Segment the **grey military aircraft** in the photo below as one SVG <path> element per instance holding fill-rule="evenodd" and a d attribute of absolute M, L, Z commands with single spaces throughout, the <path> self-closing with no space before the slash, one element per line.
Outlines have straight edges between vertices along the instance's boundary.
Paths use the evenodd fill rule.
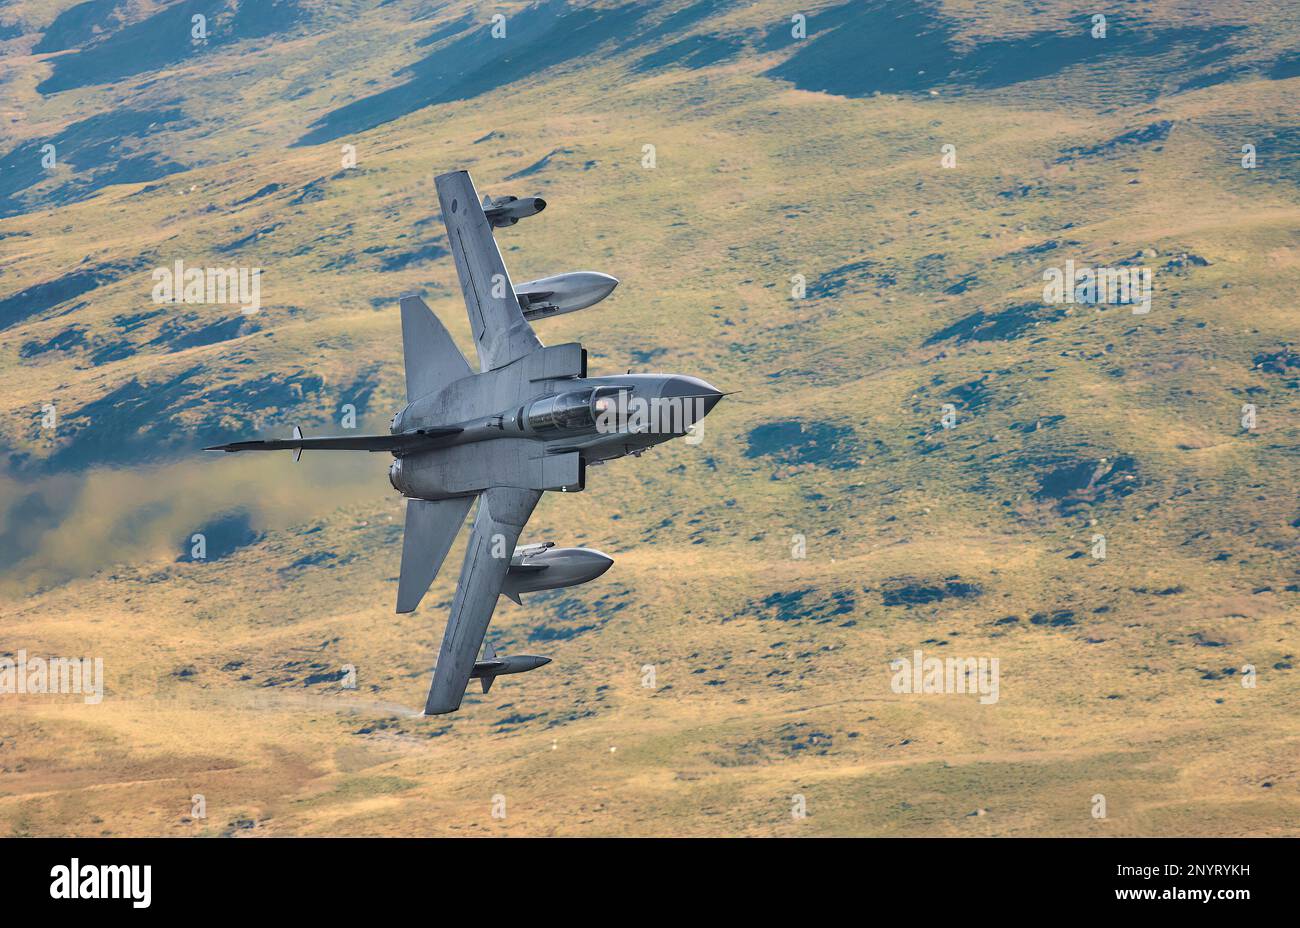
<path fill-rule="evenodd" d="M 638 456 L 653 445 L 688 434 L 725 395 L 701 379 L 679 375 L 646 374 L 588 377 L 586 352 L 578 343 L 542 346 L 528 320 L 585 308 L 608 296 L 618 281 L 596 272 L 573 272 L 513 286 L 493 236 L 492 228 L 507 227 L 546 208 L 541 198 L 479 197 L 467 171 L 440 174 L 435 181 L 449 245 L 456 266 L 480 368 L 476 374 L 439 320 L 417 294 L 399 298 L 408 404 L 391 418 L 390 434 L 307 438 L 295 425 L 292 439 L 232 442 L 206 451 L 292 450 L 296 461 L 304 450 L 360 450 L 392 453 L 389 481 L 408 500 L 397 599 L 398 613 L 413 612 L 434 580 L 475 499 L 478 506 L 425 707 L 425 715 L 458 710 L 470 678 L 481 678 L 485 693 L 497 674 L 532 670 L 550 659 L 525 655 L 498 658 L 490 649 L 483 662 L 476 660 L 500 594 L 519 602 L 519 594 L 587 582 L 610 568 L 611 558 L 593 550 L 517 544 L 523 528 L 544 491 L 577 492 L 585 488 L 587 468 L 628 454 Z"/>

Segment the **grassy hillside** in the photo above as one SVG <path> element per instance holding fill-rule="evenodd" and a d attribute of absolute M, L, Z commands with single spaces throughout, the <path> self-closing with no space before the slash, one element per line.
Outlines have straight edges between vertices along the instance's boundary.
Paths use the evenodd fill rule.
<path fill-rule="evenodd" d="M 0 695 L 0 831 L 15 834 L 687 834 L 691 835 L 1294 834 L 1299 807 L 1296 548 L 1300 365 L 1293 305 L 1300 207 L 1297 27 L 1287 4 L 1147 2 L 1108 19 L 1105 38 L 1067 2 L 824 3 L 807 8 L 806 38 L 792 38 L 791 9 L 775 2 L 464 4 L 418 2 L 17 0 L 0 5 L 0 436 L 0 653 L 104 658 L 106 697 Z M 695 374 L 728 391 L 696 446 L 678 442 L 590 471 L 586 493 L 544 497 L 524 538 L 598 547 L 616 564 L 593 584 L 500 604 L 489 635 L 499 650 L 550 654 L 553 664 L 469 695 L 458 715 L 418 718 L 456 579 L 448 569 L 414 615 L 393 614 L 403 512 L 380 455 L 216 456 L 196 449 L 240 435 L 338 432 L 346 403 L 374 430 L 403 402 L 397 294 L 417 289 L 468 351 L 468 326 L 437 212 L 433 175 L 461 167 L 487 192 L 544 195 L 547 211 L 497 235 L 516 282 L 577 268 L 614 273 L 622 285 L 598 308 L 537 324 L 544 343 L 583 342 L 594 374 L 653 369 Z M 889 662 L 919 649 L 929 656 L 998 658 L 1001 698 L 893 692 Z M 1152 308 L 1043 302 L 1043 271 L 1065 264 L 1151 268 Z M 154 304 L 152 270 L 185 265 L 261 268 L 261 307 Z M 206 562 L 189 557 L 194 532 L 208 537 Z M 190 40 L 194 14 L 208 17 L 205 43 Z"/>

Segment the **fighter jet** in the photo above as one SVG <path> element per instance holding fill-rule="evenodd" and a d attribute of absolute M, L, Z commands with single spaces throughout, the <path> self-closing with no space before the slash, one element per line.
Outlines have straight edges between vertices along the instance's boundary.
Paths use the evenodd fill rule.
<path fill-rule="evenodd" d="M 585 308 L 608 296 L 618 281 L 596 272 L 575 272 L 513 286 L 491 230 L 540 213 L 546 204 L 538 198 L 480 198 L 468 173 L 460 170 L 435 178 L 442 216 L 467 310 L 480 370 L 476 374 L 439 320 L 417 294 L 400 297 L 407 403 L 390 421 L 390 434 L 307 438 L 295 425 L 292 439 L 232 442 L 207 451 L 293 450 L 296 461 L 304 450 L 360 450 L 392 453 L 389 481 L 407 500 L 396 612 L 412 612 L 428 590 L 476 499 L 478 506 L 424 710 L 429 715 L 457 711 L 471 676 L 482 676 L 476 659 L 499 597 L 585 582 L 609 569 L 610 559 L 596 551 L 516 545 L 543 491 L 578 492 L 585 488 L 587 467 L 631 454 L 637 456 L 653 445 L 688 434 L 725 394 L 699 378 L 680 375 L 646 374 L 588 377 L 586 351 L 577 343 L 542 346 L 528 319 Z M 531 658 L 511 673 L 532 669 L 545 659 Z"/>

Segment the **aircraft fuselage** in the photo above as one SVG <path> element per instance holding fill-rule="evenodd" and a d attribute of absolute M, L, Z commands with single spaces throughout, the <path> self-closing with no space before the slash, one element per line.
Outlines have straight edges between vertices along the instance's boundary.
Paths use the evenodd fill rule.
<path fill-rule="evenodd" d="M 559 469 L 567 457 L 577 458 L 577 475 L 551 487 L 541 475 L 529 488 L 580 491 L 585 467 L 630 454 L 638 454 L 656 444 L 687 434 L 718 402 L 723 394 L 701 379 L 680 375 L 642 374 L 602 377 L 570 377 L 521 382 L 519 377 L 508 378 L 509 368 L 466 377 L 435 393 L 415 400 L 394 416 L 389 430 L 398 435 L 421 429 L 459 429 L 416 452 L 398 453 L 389 473 L 393 486 L 408 497 L 434 500 L 476 493 L 502 480 L 492 471 L 541 474 L 548 458 Z M 484 456 L 483 449 L 469 447 L 492 442 L 492 454 Z"/>

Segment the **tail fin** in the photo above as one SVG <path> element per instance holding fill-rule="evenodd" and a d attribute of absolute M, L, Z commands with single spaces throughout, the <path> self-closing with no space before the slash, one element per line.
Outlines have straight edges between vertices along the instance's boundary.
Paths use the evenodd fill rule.
<path fill-rule="evenodd" d="M 409 613 L 415 609 L 435 578 L 473 502 L 473 496 L 435 501 L 408 498 L 396 612 Z"/>
<path fill-rule="evenodd" d="M 472 374 L 468 363 L 442 324 L 418 295 L 409 294 L 401 297 L 400 303 L 407 392 L 408 401 L 435 391 L 452 382 Z"/>
<path fill-rule="evenodd" d="M 480 678 L 482 692 L 485 694 L 488 693 L 496 676 L 492 675 L 488 675 Z"/>

